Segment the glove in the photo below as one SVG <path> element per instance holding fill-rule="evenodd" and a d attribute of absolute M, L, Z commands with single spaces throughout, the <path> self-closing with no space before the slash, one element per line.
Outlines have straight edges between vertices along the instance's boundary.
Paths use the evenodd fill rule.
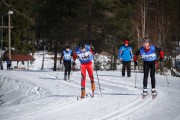
<path fill-rule="evenodd" d="M 121 61 L 119 62 L 122 62 L 122 58 L 118 59 Z"/>
<path fill-rule="evenodd" d="M 163 60 L 163 58 L 159 58 L 159 61 L 162 62 Z"/>
<path fill-rule="evenodd" d="M 98 53 L 93 54 L 96 56 L 98 56 Z"/>
<path fill-rule="evenodd" d="M 134 65 L 137 66 L 138 66 L 138 62 L 136 61 L 134 61 Z"/>
<path fill-rule="evenodd" d="M 74 67 L 76 64 L 74 60 L 72 64 Z"/>

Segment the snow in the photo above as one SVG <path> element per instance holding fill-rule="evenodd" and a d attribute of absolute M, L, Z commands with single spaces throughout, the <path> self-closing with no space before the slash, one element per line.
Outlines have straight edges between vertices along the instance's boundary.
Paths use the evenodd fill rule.
<path fill-rule="evenodd" d="M 137 72 L 137 88 L 135 88 L 135 79 L 136 73 L 132 71 L 132 77 L 121 77 L 121 71 L 97 71 L 98 75 L 94 70 L 95 84 L 96 84 L 95 97 L 93 98 L 89 97 L 82 99 L 76 100 L 80 97 L 81 88 L 80 84 L 81 76 L 80 71 L 72 71 L 70 82 L 64 81 L 63 78 L 63 71 L 52 71 L 53 61 L 48 54 L 45 55 L 45 59 L 44 70 L 40 70 L 42 63 L 42 54 L 36 54 L 35 57 L 36 61 L 30 66 L 30 70 L 11 70 L 9 71 L 5 69 L 0 71 L 0 95 L 2 95 L 0 99 L 3 100 L 3 104 L 0 107 L 0 120 L 144 120 L 180 120 L 180 77 L 173 77 L 169 75 L 167 77 L 162 75 L 156 74 L 156 84 L 158 95 L 156 99 L 152 99 L 151 95 L 147 96 L 144 100 L 141 96 L 142 90 L 142 85 L 143 73 Z M 86 93 L 91 93 L 90 79 L 87 76 L 86 87 Z M 148 91 L 149 93 L 151 90 L 150 80 L 149 78 Z M 98 83 L 97 74 L 99 79 L 100 84 L 100 88 Z M 58 64 L 58 68 L 63 66 Z M 101 97 L 100 89 L 101 87 L 102 96 Z M 167 80 L 168 80 L 170 84 L 167 84 Z"/>

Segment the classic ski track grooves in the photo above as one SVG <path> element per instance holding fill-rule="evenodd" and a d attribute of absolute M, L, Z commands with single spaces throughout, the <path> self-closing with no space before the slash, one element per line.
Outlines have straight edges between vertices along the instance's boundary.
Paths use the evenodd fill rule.
<path fill-rule="evenodd" d="M 113 111 L 110 113 L 102 117 L 96 119 L 99 120 L 114 120 L 122 118 L 127 116 L 131 113 L 147 105 L 148 104 L 150 104 L 153 100 L 151 96 L 152 95 L 148 95 L 145 99 L 142 100 L 142 96 L 139 96 L 139 98 L 132 102 L 130 102 L 127 104 L 121 107 L 117 110 Z"/>
<path fill-rule="evenodd" d="M 134 86 L 132 85 L 125 84 L 117 82 L 109 81 L 103 78 L 100 78 L 101 89 L 104 90 L 102 89 L 107 88 L 113 90 L 117 90 L 122 88 L 123 87 L 125 88 L 129 87 L 133 87 L 134 89 Z M 139 86 L 139 87 L 136 88 L 142 89 L 143 88 Z M 98 85 L 95 86 L 97 86 L 96 89 L 99 89 Z M 75 82 L 74 79 L 73 81 Z M 78 76 L 77 74 L 76 76 Z M 88 85 L 89 87 L 89 84 Z"/>
<path fill-rule="evenodd" d="M 102 78 L 103 82 L 111 83 L 112 84 L 121 85 L 122 86 L 135 88 L 135 86 L 131 85 L 118 82 L 110 81 L 104 78 Z M 136 88 L 141 89 L 143 88 L 140 86 L 136 86 Z M 102 82 L 102 81 L 101 80 L 101 82 Z"/>

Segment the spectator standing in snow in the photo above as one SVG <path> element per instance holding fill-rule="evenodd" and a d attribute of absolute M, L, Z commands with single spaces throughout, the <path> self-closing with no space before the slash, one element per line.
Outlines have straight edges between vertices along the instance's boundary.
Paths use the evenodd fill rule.
<path fill-rule="evenodd" d="M 125 74 L 125 70 L 127 67 L 127 76 L 130 77 L 131 77 L 131 60 L 133 60 L 133 54 L 132 49 L 129 45 L 129 40 L 124 40 L 124 45 L 121 46 L 118 51 L 118 57 L 120 61 L 121 61 L 123 66 L 122 69 L 122 75 L 124 78 Z"/>
<path fill-rule="evenodd" d="M 8 58 L 6 62 L 7 64 L 7 70 L 11 70 L 11 60 Z"/>
<path fill-rule="evenodd" d="M 143 44 L 143 46 L 138 50 L 134 56 L 134 63 L 136 67 L 138 64 L 137 57 L 139 54 L 142 58 L 143 62 L 143 70 L 144 74 L 143 83 L 143 95 L 148 95 L 147 88 L 148 78 L 149 70 L 150 72 L 151 82 L 152 90 L 153 91 L 151 91 L 153 95 L 156 95 L 157 93 L 155 87 L 156 82 L 155 79 L 155 66 L 157 58 L 157 54 L 155 53 L 159 53 L 159 58 L 160 56 L 159 60 L 162 61 L 163 61 L 164 56 L 164 52 L 160 49 L 162 48 L 155 47 L 157 46 L 152 45 L 149 43 L 149 39 L 145 38 L 144 38 L 142 42 Z"/>
<path fill-rule="evenodd" d="M 77 48 L 76 46 L 73 56 L 73 60 L 75 61 L 77 57 L 78 57 L 81 64 L 80 66 L 81 72 L 81 98 L 84 98 L 86 93 L 85 93 L 86 77 L 86 69 L 89 75 L 89 77 L 91 81 L 92 96 L 94 96 L 95 85 L 94 81 L 93 72 L 93 67 L 92 63 L 93 57 L 93 52 L 90 46 L 91 45 L 86 44 L 83 42 L 81 42 Z"/>
<path fill-rule="evenodd" d="M 64 80 L 67 80 L 67 73 L 68 75 L 68 81 L 70 79 L 71 65 L 71 59 L 73 55 L 73 53 L 69 46 L 67 44 L 64 50 L 63 48 L 60 59 L 60 64 L 62 64 L 62 60 L 63 58 L 63 63 L 65 68 L 64 75 Z"/>

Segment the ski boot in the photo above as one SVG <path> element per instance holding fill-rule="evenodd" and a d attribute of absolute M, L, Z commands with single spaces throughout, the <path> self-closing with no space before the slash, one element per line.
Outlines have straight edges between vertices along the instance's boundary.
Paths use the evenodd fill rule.
<path fill-rule="evenodd" d="M 81 99 L 84 98 L 85 98 L 85 88 L 81 88 Z"/>
<path fill-rule="evenodd" d="M 70 80 L 70 75 L 68 75 L 68 80 Z"/>
<path fill-rule="evenodd" d="M 152 97 L 153 99 L 156 98 L 157 94 L 156 89 L 154 87 L 152 90 Z"/>
<path fill-rule="evenodd" d="M 152 95 L 157 95 L 156 89 L 153 88 L 152 91 Z"/>
<path fill-rule="evenodd" d="M 143 89 L 143 95 L 147 95 L 146 96 L 148 95 L 147 89 Z"/>
<path fill-rule="evenodd" d="M 64 76 L 64 80 L 67 81 L 67 76 Z"/>
<path fill-rule="evenodd" d="M 142 98 L 144 99 L 148 94 L 147 89 L 143 89 Z"/>
<path fill-rule="evenodd" d="M 95 97 L 94 96 L 95 84 L 93 80 L 91 83 L 92 94 L 91 97 Z"/>

